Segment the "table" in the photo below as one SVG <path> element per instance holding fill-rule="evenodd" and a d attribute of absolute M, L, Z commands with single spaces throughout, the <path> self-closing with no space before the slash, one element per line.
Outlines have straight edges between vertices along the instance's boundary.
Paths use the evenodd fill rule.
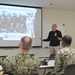
<path fill-rule="evenodd" d="M 2 71 L 2 66 L 0 64 L 0 71 Z"/>
<path fill-rule="evenodd" d="M 45 69 L 43 75 L 45 74 L 47 68 L 52 68 L 53 70 L 54 66 L 55 60 L 50 60 L 46 63 L 49 65 L 40 65 L 40 69 Z"/>

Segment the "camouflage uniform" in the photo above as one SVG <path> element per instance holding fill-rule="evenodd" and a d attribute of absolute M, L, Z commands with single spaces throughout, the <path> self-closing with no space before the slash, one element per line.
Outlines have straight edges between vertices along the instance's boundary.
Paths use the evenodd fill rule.
<path fill-rule="evenodd" d="M 15 75 L 22 75 L 33 74 L 38 72 L 38 70 L 40 63 L 39 59 L 37 57 L 28 55 L 29 54 L 20 54 L 22 53 L 18 54 L 15 56 L 10 57 L 6 57 L 4 60 L 0 60 L 0 64 L 2 65 L 4 71 L 8 72 L 9 71 L 13 72 Z"/>
<path fill-rule="evenodd" d="M 57 75 L 62 75 L 60 74 L 64 73 L 64 68 L 69 65 L 74 64 L 75 64 L 75 49 L 74 49 L 70 47 L 66 47 L 62 49 L 60 49 L 62 50 L 58 52 L 55 58 L 55 63 L 54 72 L 53 73 Z"/>

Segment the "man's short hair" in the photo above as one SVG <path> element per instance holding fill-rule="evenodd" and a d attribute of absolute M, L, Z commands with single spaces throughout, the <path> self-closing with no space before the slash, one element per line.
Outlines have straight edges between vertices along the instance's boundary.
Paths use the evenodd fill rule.
<path fill-rule="evenodd" d="M 66 45 L 70 45 L 72 41 L 72 40 L 71 36 L 67 35 L 65 35 L 62 39 L 65 43 Z"/>
<path fill-rule="evenodd" d="M 32 45 L 32 39 L 30 37 L 26 36 L 25 36 L 21 38 L 22 49 L 25 50 L 29 50 L 31 45 Z M 25 40 L 28 38 L 30 40 Z"/>
<path fill-rule="evenodd" d="M 57 27 L 57 24 L 53 24 L 53 25 Z"/>

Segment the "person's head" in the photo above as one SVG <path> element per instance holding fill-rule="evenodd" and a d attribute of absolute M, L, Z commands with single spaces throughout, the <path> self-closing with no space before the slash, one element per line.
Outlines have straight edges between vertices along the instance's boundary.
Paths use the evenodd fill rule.
<path fill-rule="evenodd" d="M 62 45 L 63 47 L 70 46 L 72 41 L 72 40 L 71 36 L 67 35 L 65 35 L 62 39 Z"/>
<path fill-rule="evenodd" d="M 21 43 L 20 41 L 19 47 L 21 50 L 21 52 L 28 52 L 32 47 L 32 39 L 30 37 L 26 36 L 25 36 L 21 38 Z"/>
<path fill-rule="evenodd" d="M 57 26 L 58 25 L 54 24 L 52 26 L 52 31 L 56 31 L 57 30 Z"/>

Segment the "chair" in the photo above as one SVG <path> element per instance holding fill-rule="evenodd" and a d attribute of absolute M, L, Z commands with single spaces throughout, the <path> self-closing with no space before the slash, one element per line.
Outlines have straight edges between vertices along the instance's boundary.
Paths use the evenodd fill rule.
<path fill-rule="evenodd" d="M 34 74 L 25 74 L 28 75 L 38 75 L 38 73 Z"/>
<path fill-rule="evenodd" d="M 4 72 L 3 75 L 15 75 L 13 73 L 9 72 Z M 38 75 L 38 73 L 34 73 L 36 74 L 24 74 L 27 75 Z"/>
<path fill-rule="evenodd" d="M 0 58 L 4 58 L 8 56 L 9 55 L 4 55 L 6 56 L 0 56 Z"/>
<path fill-rule="evenodd" d="M 31 57 L 36 55 L 34 54 L 30 54 Z"/>
<path fill-rule="evenodd" d="M 3 75 L 15 75 L 13 73 L 9 72 L 4 72 Z"/>
<path fill-rule="evenodd" d="M 51 54 L 49 58 L 49 60 L 55 60 L 55 55 L 57 54 Z"/>
<path fill-rule="evenodd" d="M 48 61 L 51 60 L 55 60 L 55 54 L 51 54 L 48 59 L 44 59 L 43 64 L 44 65 L 48 65 Z M 43 74 L 44 75 L 45 75 L 46 69 L 46 67 Z M 53 68 L 52 67 L 52 69 L 53 69 Z"/>
<path fill-rule="evenodd" d="M 44 59 L 44 61 L 53 60 L 55 60 L 55 55 L 57 54 L 51 54 L 48 59 Z"/>
<path fill-rule="evenodd" d="M 71 64 L 73 65 L 69 65 L 65 68 L 64 72 L 64 75 L 75 75 L 75 64 Z"/>

